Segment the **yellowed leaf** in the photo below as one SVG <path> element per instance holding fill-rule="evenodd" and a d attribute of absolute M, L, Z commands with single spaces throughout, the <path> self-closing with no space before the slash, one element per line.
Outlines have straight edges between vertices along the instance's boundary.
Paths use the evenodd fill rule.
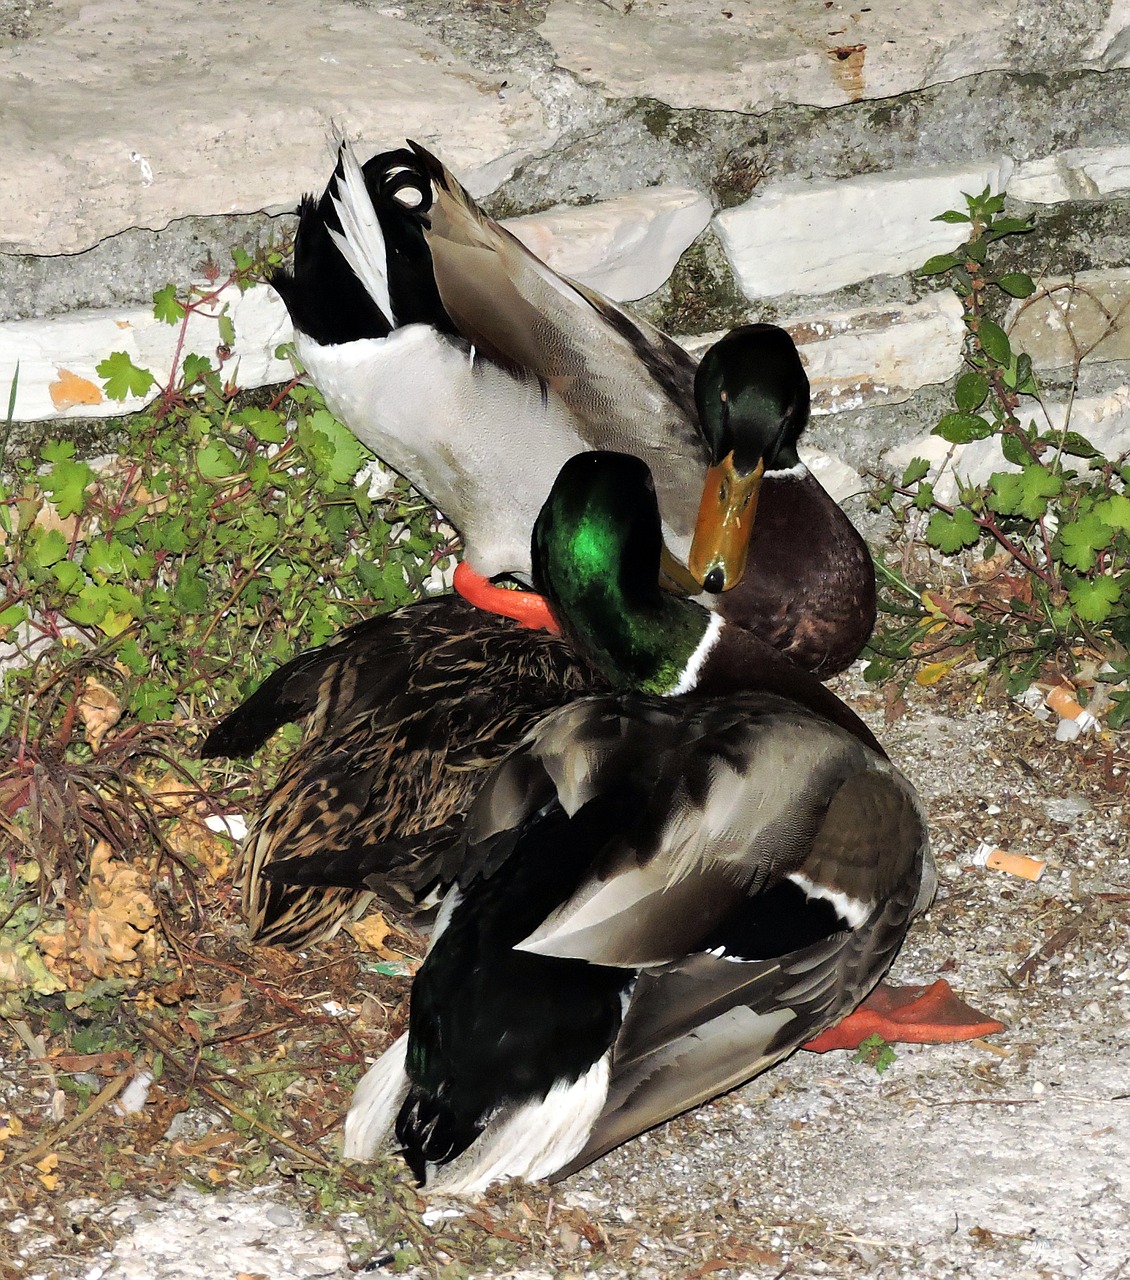
<path fill-rule="evenodd" d="M 957 659 L 943 661 L 926 664 L 916 673 L 915 680 L 921 687 L 928 687 L 934 685 L 944 678 L 956 665 Z"/>
<path fill-rule="evenodd" d="M 85 727 L 87 740 L 94 752 L 98 752 L 106 733 L 120 721 L 122 713 L 121 706 L 115 694 L 98 680 L 88 676 L 78 701 L 77 709 Z"/>
<path fill-rule="evenodd" d="M 58 1175 L 54 1174 L 37 1174 L 38 1181 L 49 1191 L 54 1191 L 58 1186 L 60 1180 Z"/>
<path fill-rule="evenodd" d="M 49 1153 L 35 1163 L 35 1167 L 42 1173 L 51 1173 L 58 1167 L 59 1159 L 57 1154 L 53 1153 Z"/>
<path fill-rule="evenodd" d="M 102 390 L 90 380 L 74 373 L 67 368 L 57 368 L 57 379 L 49 384 L 48 389 L 55 409 L 60 411 L 79 405 L 96 405 L 102 402 L 103 397 Z"/>
<path fill-rule="evenodd" d="M 385 959 L 402 959 L 401 954 L 388 948 L 383 942 L 392 929 L 380 912 L 376 912 L 354 923 L 348 924 L 344 927 L 363 950 L 370 951 Z"/>

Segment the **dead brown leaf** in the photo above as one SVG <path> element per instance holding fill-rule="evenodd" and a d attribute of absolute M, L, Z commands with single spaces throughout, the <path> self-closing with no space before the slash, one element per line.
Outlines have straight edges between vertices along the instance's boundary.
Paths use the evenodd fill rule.
<path fill-rule="evenodd" d="M 387 947 L 384 940 L 394 930 L 379 911 L 354 923 L 345 925 L 345 929 L 363 950 L 370 951 L 384 959 L 398 960 L 403 958 L 402 954 Z"/>
<path fill-rule="evenodd" d="M 77 709 L 85 727 L 86 737 L 92 751 L 97 754 L 107 732 L 118 723 L 122 715 L 120 702 L 112 691 L 93 677 L 88 677 L 78 700 Z"/>
<path fill-rule="evenodd" d="M 63 929 L 52 923 L 33 936 L 49 968 L 76 986 L 83 986 L 86 975 L 101 978 L 111 975 L 140 977 L 145 966 L 156 961 L 159 945 L 153 929 L 158 912 L 145 887 L 145 876 L 136 868 L 113 857 L 110 845 L 100 840 L 92 853 L 90 881 L 86 889 L 90 905 L 70 908 Z"/>

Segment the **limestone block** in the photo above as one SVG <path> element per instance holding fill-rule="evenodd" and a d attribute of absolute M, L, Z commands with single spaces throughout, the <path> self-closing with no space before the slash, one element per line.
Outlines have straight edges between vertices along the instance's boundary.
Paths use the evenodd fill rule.
<path fill-rule="evenodd" d="M 436 148 L 477 196 L 492 190 L 524 156 L 542 152 L 555 138 L 541 107 L 512 73 L 507 91 L 412 25 L 368 8 L 325 0 L 283 0 L 239 6 L 238 21 L 225 22 L 213 5 L 174 0 L 55 0 L 44 34 L 0 50 L 0 252 L 73 253 L 129 226 L 160 228 L 178 216 L 292 208 L 304 190 L 322 190 L 332 170 L 332 138 L 338 126 L 363 140 L 362 153 L 400 144 L 407 135 Z"/>
<path fill-rule="evenodd" d="M 551 0 L 540 33 L 552 45 L 557 62 L 611 97 L 653 97 L 672 106 L 760 113 L 789 102 L 831 107 L 845 102 L 892 96 L 992 69 L 1044 70 L 1121 64 L 1129 21 L 1124 0 L 1102 4 L 1104 24 L 1097 34 L 1094 22 L 1071 22 L 1072 9 L 1061 9 L 1058 21 L 1042 0 L 958 0 L 942 6 L 927 0 L 874 0 L 860 7 L 820 0 L 734 0 L 721 5 L 711 0 Z"/>
<path fill-rule="evenodd" d="M 1014 471 L 1018 468 L 1004 459 L 997 439 L 993 437 L 963 445 L 952 446 L 937 436 L 926 433 L 916 439 L 888 450 L 882 457 L 882 468 L 898 477 L 913 458 L 921 458 L 931 463 L 931 470 L 927 478 L 935 484 L 935 496 L 944 504 L 953 504 L 958 497 L 957 475 L 968 483 L 985 484 L 993 472 Z M 1041 430 L 1061 430 L 1066 427 L 1083 435 L 1107 458 L 1116 458 L 1130 450 L 1130 386 L 1124 385 L 1104 395 L 1076 398 L 1069 406 L 1066 401 L 1047 403 L 1047 417 L 1032 401 L 1026 401 L 1020 419 L 1026 422 L 1031 416 Z M 1072 466 L 1082 470 L 1086 466 L 1080 459 L 1072 459 Z"/>
<path fill-rule="evenodd" d="M 719 214 L 714 220 L 728 259 L 743 292 L 752 299 L 795 293 L 821 294 L 879 274 L 900 274 L 917 268 L 931 255 L 953 248 L 962 239 L 959 228 L 930 220 L 945 209 L 964 206 L 962 192 L 980 192 L 986 185 L 1003 190 L 1012 165 L 1005 156 L 965 166 L 941 166 L 925 170 L 893 170 L 841 181 L 789 180 L 765 184 L 747 203 Z"/>
<path fill-rule="evenodd" d="M 842 503 L 851 497 L 866 492 L 869 486 L 856 470 L 837 456 L 803 444 L 797 449 L 801 460 L 836 502 Z"/>
<path fill-rule="evenodd" d="M 1130 145 L 1071 149 L 1017 165 L 1009 181 L 1008 192 L 1010 196 L 1034 203 L 1054 203 L 1065 201 L 1098 199 L 1107 195 L 1130 191 Z"/>
<path fill-rule="evenodd" d="M 707 226 L 713 210 L 707 197 L 686 187 L 662 186 L 634 192 L 586 206 L 560 206 L 535 215 L 507 220 L 504 225 L 534 253 L 556 271 L 579 280 L 618 301 L 636 300 L 659 288 L 669 276 L 681 254 Z"/>
<path fill-rule="evenodd" d="M 1014 304 L 1009 313 L 1010 336 L 1015 350 L 1029 353 L 1037 368 L 1060 368 L 1073 365 L 1077 350 L 1088 361 L 1130 361 L 1130 269 L 1081 272 L 1073 279 L 1046 279 L 1040 281 L 1041 289 L 1032 299 Z"/>
<path fill-rule="evenodd" d="M 181 327 L 156 320 L 150 307 L 119 311 L 84 311 L 52 319 L 12 321 L 0 325 L 0 393 L 6 405 L 10 378 L 18 362 L 19 376 L 14 418 L 23 422 L 62 417 L 106 417 L 143 408 L 146 399 L 107 400 L 95 367 L 114 351 L 126 351 L 136 366 L 149 369 L 160 382 L 168 379 Z M 271 288 L 259 285 L 243 293 L 231 285 L 216 298 L 215 315 L 226 305 L 236 331 L 235 357 L 225 368 L 241 387 L 254 387 L 287 379 L 293 371 L 289 363 L 275 359 L 275 348 L 293 336 L 289 318 L 281 301 Z M 182 354 L 214 355 L 219 339 L 215 320 L 197 312 L 189 320 Z"/>
<path fill-rule="evenodd" d="M 904 402 L 919 387 L 946 381 L 960 369 L 964 330 L 960 300 L 949 290 L 936 293 L 915 304 L 822 313 L 786 321 L 786 326 L 797 342 L 812 385 L 814 413 L 833 413 L 879 403 Z"/>
<path fill-rule="evenodd" d="M 782 321 L 796 343 L 811 383 L 813 412 L 817 416 L 858 409 L 872 404 L 904 402 L 919 387 L 945 382 L 959 371 L 964 330 L 960 301 L 948 290 L 935 293 L 915 304 L 808 313 Z M 720 331 L 679 340 L 697 358 L 724 334 Z"/>

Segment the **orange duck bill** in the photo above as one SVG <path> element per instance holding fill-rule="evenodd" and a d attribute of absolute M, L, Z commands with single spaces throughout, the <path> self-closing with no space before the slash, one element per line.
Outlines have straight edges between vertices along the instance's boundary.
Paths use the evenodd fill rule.
<path fill-rule="evenodd" d="M 855 1049 L 870 1036 L 877 1035 L 889 1042 L 916 1043 L 951 1043 L 996 1033 L 1005 1029 L 1002 1023 L 981 1013 L 959 999 L 944 979 L 939 979 L 929 986 L 911 986 L 895 987 L 880 982 L 858 1007 L 838 1023 L 801 1047 L 810 1051 L 825 1052 L 835 1049 Z"/>
<path fill-rule="evenodd" d="M 744 573 L 765 466 L 762 458 L 751 472 L 743 474 L 736 468 L 733 451 L 707 471 L 688 563 L 691 575 L 709 592 L 716 593 L 728 590 L 737 585 Z"/>
<path fill-rule="evenodd" d="M 475 571 L 465 562 L 460 562 L 456 567 L 452 581 L 455 591 L 472 605 L 489 612 L 513 619 L 528 630 L 547 630 L 552 634 L 560 634 L 560 629 L 553 617 L 546 600 L 542 595 L 531 591 L 513 590 L 498 586 Z"/>

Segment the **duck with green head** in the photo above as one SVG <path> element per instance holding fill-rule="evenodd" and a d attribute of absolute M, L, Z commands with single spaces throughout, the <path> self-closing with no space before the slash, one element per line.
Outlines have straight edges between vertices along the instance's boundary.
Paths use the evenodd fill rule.
<path fill-rule="evenodd" d="M 273 281 L 294 320 L 298 356 L 333 410 L 383 459 L 412 480 L 460 530 L 466 546 L 456 588 L 502 612 L 515 607 L 514 592 L 489 592 L 481 579 L 504 575 L 530 582 L 529 531 L 561 466 L 572 454 L 597 448 L 641 456 L 653 472 L 669 555 L 664 576 L 684 591 L 707 592 L 703 602 L 825 678 L 844 668 L 863 648 L 875 621 L 875 584 L 870 552 L 848 518 L 799 460 L 796 445 L 809 417 L 809 386 L 794 344 L 786 332 L 768 324 L 743 325 L 710 349 L 700 365 L 672 339 L 585 286 L 556 274 L 480 208 L 446 168 L 419 144 L 377 155 L 361 167 L 345 142 L 323 197 L 302 201 L 292 270 L 278 271 Z"/>
<path fill-rule="evenodd" d="M 921 803 L 862 723 L 826 689 L 752 636 L 692 602 L 657 590 L 660 523 L 647 468 L 635 458 L 599 453 L 573 458 L 562 470 L 535 527 L 533 556 L 537 580 L 564 632 L 619 691 L 580 699 L 542 719 L 488 777 L 466 819 L 456 875 L 412 990 L 410 1027 L 360 1083 L 346 1122 L 345 1155 L 369 1159 L 392 1137 L 428 1188 L 471 1195 L 503 1177 L 561 1178 L 634 1135 L 755 1076 L 837 1021 L 861 1000 L 889 966 L 914 915 L 932 896 L 934 879 Z M 792 673 L 785 690 L 764 672 L 776 661 Z"/>

